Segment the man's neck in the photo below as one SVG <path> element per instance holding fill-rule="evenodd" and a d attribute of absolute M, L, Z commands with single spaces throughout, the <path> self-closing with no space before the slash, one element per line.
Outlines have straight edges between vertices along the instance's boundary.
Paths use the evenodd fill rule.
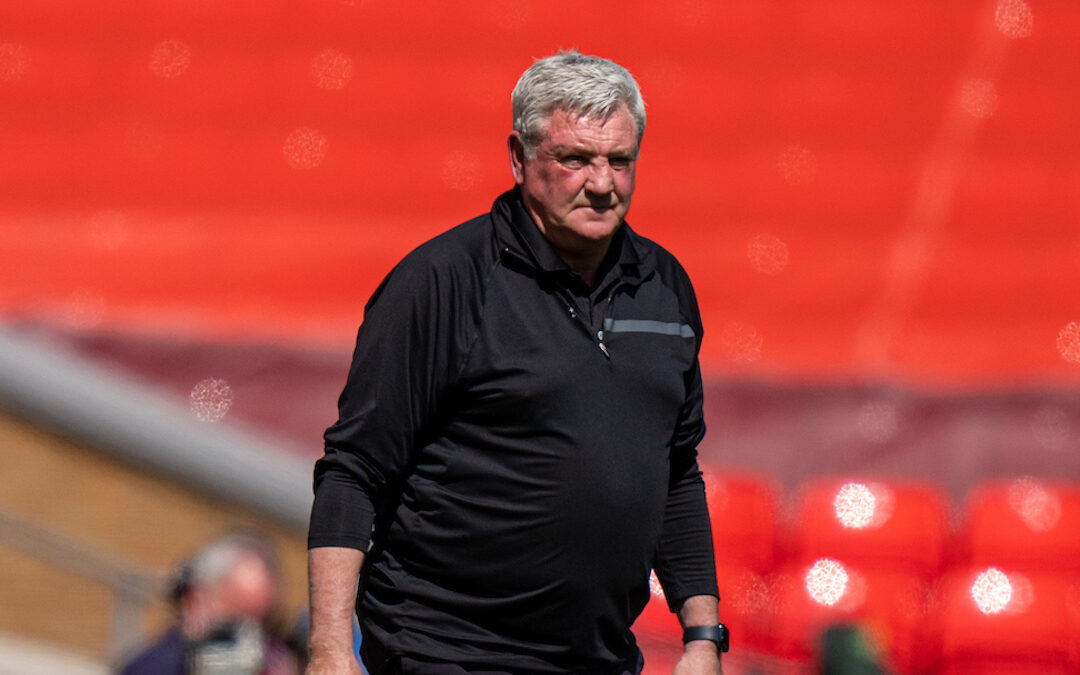
<path fill-rule="evenodd" d="M 592 287 L 610 249 L 612 242 L 621 230 L 621 226 L 605 239 L 591 240 L 561 231 L 550 231 L 545 227 L 542 215 L 523 193 L 522 200 L 526 212 L 537 228 L 559 257 L 570 269 L 581 277 L 587 286 Z"/>
<path fill-rule="evenodd" d="M 610 240 L 606 240 L 594 250 L 590 250 L 586 253 L 579 251 L 568 251 L 560 248 L 553 243 L 553 246 L 560 257 L 591 289 L 610 246 Z"/>

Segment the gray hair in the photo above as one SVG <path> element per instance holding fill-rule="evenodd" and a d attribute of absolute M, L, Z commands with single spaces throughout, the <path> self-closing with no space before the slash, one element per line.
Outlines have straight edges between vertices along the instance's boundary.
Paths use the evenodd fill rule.
<path fill-rule="evenodd" d="M 272 576 L 276 577 L 279 572 L 279 562 L 273 546 L 267 538 L 247 530 L 229 532 L 215 539 L 203 547 L 188 564 L 188 583 L 194 586 L 202 587 L 213 586 L 223 581 L 246 556 L 257 556 Z"/>
<path fill-rule="evenodd" d="M 554 111 L 563 110 L 584 117 L 606 119 L 622 105 L 626 105 L 635 123 L 639 147 L 646 125 L 645 105 L 637 83 L 626 69 L 610 60 L 594 56 L 584 55 L 575 50 L 569 50 L 536 61 L 521 76 L 512 93 L 513 129 L 519 132 L 527 156 L 532 157 L 535 149 L 543 137 L 545 123 Z"/>

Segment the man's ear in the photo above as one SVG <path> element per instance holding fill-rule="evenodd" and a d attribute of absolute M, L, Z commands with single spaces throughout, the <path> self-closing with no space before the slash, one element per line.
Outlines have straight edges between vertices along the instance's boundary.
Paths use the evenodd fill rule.
<path fill-rule="evenodd" d="M 515 130 L 511 132 L 508 138 L 508 150 L 512 173 L 516 184 L 521 186 L 524 181 L 525 149 L 521 139 L 520 132 Z"/>

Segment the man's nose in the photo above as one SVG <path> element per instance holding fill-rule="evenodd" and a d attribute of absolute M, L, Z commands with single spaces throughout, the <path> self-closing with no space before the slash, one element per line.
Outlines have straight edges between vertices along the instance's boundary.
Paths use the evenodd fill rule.
<path fill-rule="evenodd" d="M 597 159 L 589 164 L 586 181 L 586 189 L 590 192 L 597 194 L 608 194 L 612 192 L 614 187 L 613 172 L 610 163 L 604 159 Z"/>

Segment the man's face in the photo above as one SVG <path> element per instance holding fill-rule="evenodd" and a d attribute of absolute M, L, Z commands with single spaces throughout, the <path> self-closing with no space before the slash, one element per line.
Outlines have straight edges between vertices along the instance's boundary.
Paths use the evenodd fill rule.
<path fill-rule="evenodd" d="M 240 557 L 226 576 L 215 584 L 196 586 L 189 591 L 182 601 L 182 629 L 187 637 L 200 638 L 210 629 L 219 624 L 240 619 L 252 619 L 262 623 L 270 614 L 277 599 L 277 581 L 262 559 L 254 553 L 245 553 Z"/>
<path fill-rule="evenodd" d="M 541 230 L 558 250 L 574 255 L 587 254 L 598 249 L 604 250 L 628 211 L 634 187 L 637 152 L 637 134 L 633 119 L 626 106 L 622 106 L 605 120 L 579 117 L 562 110 L 555 111 L 547 120 L 546 131 L 532 158 L 527 158 L 516 131 L 510 138 L 511 162 L 515 180 L 521 188 L 525 205 Z"/>

